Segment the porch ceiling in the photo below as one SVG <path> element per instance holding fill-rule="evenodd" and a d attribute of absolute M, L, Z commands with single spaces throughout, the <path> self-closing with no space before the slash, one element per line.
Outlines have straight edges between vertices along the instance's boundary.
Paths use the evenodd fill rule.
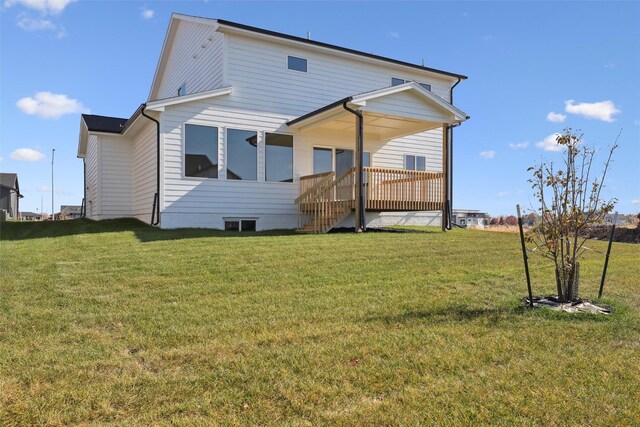
<path fill-rule="evenodd" d="M 411 82 L 405 84 L 381 89 L 349 97 L 328 105 L 310 113 L 288 122 L 289 127 L 300 132 L 310 132 L 353 133 L 355 126 L 355 116 L 344 109 L 344 104 L 353 109 L 359 109 L 363 114 L 365 135 L 383 139 L 392 139 L 441 127 L 444 124 L 450 124 L 462 122 L 468 118 L 465 113 L 415 83 Z"/>
<path fill-rule="evenodd" d="M 374 137 L 377 139 L 387 140 L 401 137 L 441 127 L 443 122 L 432 122 L 411 118 L 372 112 L 363 111 L 365 136 Z M 354 115 L 343 110 L 323 119 L 313 122 L 299 128 L 300 131 L 339 134 L 353 134 L 355 131 L 355 119 Z"/>

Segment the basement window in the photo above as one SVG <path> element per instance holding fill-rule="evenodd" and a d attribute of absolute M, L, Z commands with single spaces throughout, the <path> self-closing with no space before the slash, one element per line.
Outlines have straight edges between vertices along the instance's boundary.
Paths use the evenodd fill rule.
<path fill-rule="evenodd" d="M 307 59 L 292 56 L 288 56 L 287 59 L 287 68 L 290 70 L 298 71 L 307 73 Z"/>
<path fill-rule="evenodd" d="M 245 220 L 241 219 L 235 220 L 225 220 L 225 231 L 234 231 L 249 232 L 256 231 L 256 219 L 247 219 Z"/>

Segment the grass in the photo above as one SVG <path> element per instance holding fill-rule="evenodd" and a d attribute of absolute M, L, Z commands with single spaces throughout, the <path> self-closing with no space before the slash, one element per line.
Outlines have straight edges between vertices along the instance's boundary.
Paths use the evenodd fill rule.
<path fill-rule="evenodd" d="M 4 223 L 1 230 L 0 337 L 0 425 L 139 424 L 298 425 L 638 425 L 640 421 L 640 285 L 640 245 L 614 244 L 605 301 L 615 308 L 613 316 L 571 315 L 521 309 L 518 299 L 526 294 L 518 235 L 467 230 L 441 232 L 304 235 L 280 232 L 239 234 L 201 230 L 156 230 L 134 221 L 70 221 L 62 223 Z M 603 256 L 593 252 L 583 262 L 583 296 L 596 296 Z M 534 289 L 540 294 L 554 291 L 550 271 L 540 257 L 532 257 Z M 590 248 L 604 250 L 604 242 L 591 242 Z"/>

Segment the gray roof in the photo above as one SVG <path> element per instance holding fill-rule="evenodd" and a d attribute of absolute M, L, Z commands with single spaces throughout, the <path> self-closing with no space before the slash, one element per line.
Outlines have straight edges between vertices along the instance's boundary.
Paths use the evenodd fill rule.
<path fill-rule="evenodd" d="M 86 124 L 89 131 L 103 132 L 112 133 L 120 133 L 124 127 L 128 119 L 124 118 L 120 118 L 104 116 L 84 114 L 83 113 L 82 118 Z"/>
<path fill-rule="evenodd" d="M 5 186 L 3 187 L 14 188 L 19 189 L 17 178 L 17 174 L 13 173 L 0 173 L 0 185 Z"/>

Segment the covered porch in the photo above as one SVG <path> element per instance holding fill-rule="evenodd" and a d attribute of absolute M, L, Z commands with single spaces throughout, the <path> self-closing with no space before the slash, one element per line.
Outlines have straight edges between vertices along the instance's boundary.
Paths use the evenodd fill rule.
<path fill-rule="evenodd" d="M 321 233 L 328 231 L 354 211 L 356 231 L 365 231 L 365 211 L 379 212 L 388 211 L 440 211 L 445 216 L 448 197 L 448 137 L 451 127 L 467 119 L 466 114 L 451 105 L 443 99 L 413 82 L 348 97 L 288 122 L 288 127 L 299 135 L 319 135 L 330 138 L 351 140 L 354 154 L 353 167 L 340 168 L 336 159 L 331 170 L 300 176 L 300 194 L 296 200 L 299 211 L 299 230 L 304 232 Z M 437 141 L 440 164 L 430 163 L 428 171 L 423 157 L 422 169 L 417 167 L 420 159 L 410 156 L 414 167 L 410 168 L 408 158 L 402 168 L 381 167 L 372 154 L 372 148 L 383 146 L 395 139 L 427 131 L 441 128 L 441 141 Z"/>

